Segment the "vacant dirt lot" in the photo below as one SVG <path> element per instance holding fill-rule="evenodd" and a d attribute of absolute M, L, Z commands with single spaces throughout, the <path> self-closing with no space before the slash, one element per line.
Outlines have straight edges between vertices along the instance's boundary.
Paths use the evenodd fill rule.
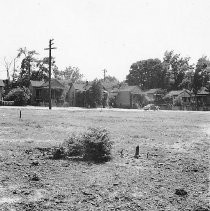
<path fill-rule="evenodd" d="M 0 210 L 20 211 L 26 210 L 120 210 L 175 211 L 180 210 L 205 211 L 210 210 L 209 203 L 210 196 L 209 189 L 209 160 L 210 112 L 143 111 L 83 110 L 65 110 L 27 109 L 22 107 L 22 120 L 19 119 L 19 108 L 0 108 Z M 102 164 L 89 163 L 74 159 L 64 160 L 50 160 L 50 147 L 58 145 L 74 132 L 84 132 L 88 127 L 106 127 L 110 132 L 111 138 L 114 144 L 112 153 L 113 157 L 112 161 Z M 138 144 L 140 148 L 140 155 L 139 159 L 134 159 L 135 148 Z"/>

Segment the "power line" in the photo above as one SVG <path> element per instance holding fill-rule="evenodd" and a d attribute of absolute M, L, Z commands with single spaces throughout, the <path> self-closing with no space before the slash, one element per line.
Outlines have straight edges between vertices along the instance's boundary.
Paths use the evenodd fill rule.
<path fill-rule="evenodd" d="M 55 43 L 51 42 L 55 39 L 50 39 L 49 42 L 49 48 L 45 48 L 44 50 L 49 50 L 49 109 L 53 108 L 52 107 L 51 100 L 51 50 L 54 49 L 58 49 L 56 47 L 52 47 L 52 45 Z"/>

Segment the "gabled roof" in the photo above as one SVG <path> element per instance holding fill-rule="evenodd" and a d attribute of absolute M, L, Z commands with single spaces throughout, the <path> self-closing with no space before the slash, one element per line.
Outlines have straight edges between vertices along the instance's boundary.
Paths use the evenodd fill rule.
<path fill-rule="evenodd" d="M 5 86 L 3 80 L 0 79 L 0 87 L 4 87 Z"/>
<path fill-rule="evenodd" d="M 121 88 L 120 87 L 119 92 L 131 92 L 133 94 L 139 94 L 143 93 L 139 86 L 126 86 Z"/>
<path fill-rule="evenodd" d="M 163 90 L 159 88 L 154 88 L 156 89 L 150 89 L 143 92 L 146 94 L 154 94 L 158 93 L 163 92 Z"/>
<path fill-rule="evenodd" d="M 111 93 L 118 93 L 119 92 L 119 88 L 115 88 L 117 87 L 113 88 L 110 92 Z"/>
<path fill-rule="evenodd" d="M 208 88 L 203 87 L 198 91 L 197 95 L 209 95 L 210 93 L 207 89 Z"/>
<path fill-rule="evenodd" d="M 82 91 L 80 92 L 86 91 L 90 89 L 92 85 L 92 83 L 87 83 L 89 84 L 83 83 L 74 83 L 72 86 L 74 87 L 76 91 Z M 109 91 L 103 86 L 102 84 L 103 91 Z"/>
<path fill-rule="evenodd" d="M 57 80 L 58 79 L 53 78 L 52 80 L 51 78 L 51 88 L 54 89 L 64 89 L 65 87 L 62 83 Z M 46 82 L 41 85 L 41 87 L 45 88 L 49 87 L 49 81 Z"/>
<path fill-rule="evenodd" d="M 172 90 L 174 91 L 170 91 L 167 95 L 173 96 L 177 96 L 183 92 L 183 90 Z"/>
<path fill-rule="evenodd" d="M 38 81 L 30 80 L 32 88 L 33 87 L 41 87 L 44 83 L 44 81 Z"/>
<path fill-rule="evenodd" d="M 114 87 L 118 87 L 118 82 L 111 82 L 105 81 L 101 81 L 101 83 L 104 89 L 108 91 L 109 92 L 111 92 Z"/>
<path fill-rule="evenodd" d="M 191 95 L 191 92 L 188 90 L 186 89 L 182 89 L 184 90 L 174 90 L 169 92 L 166 96 L 177 96 L 182 94 L 182 96 L 184 92 L 185 92 L 190 95 Z"/>
<path fill-rule="evenodd" d="M 76 90 L 80 91 L 84 91 L 85 89 L 85 83 L 74 83 L 73 85 L 75 89 Z"/>

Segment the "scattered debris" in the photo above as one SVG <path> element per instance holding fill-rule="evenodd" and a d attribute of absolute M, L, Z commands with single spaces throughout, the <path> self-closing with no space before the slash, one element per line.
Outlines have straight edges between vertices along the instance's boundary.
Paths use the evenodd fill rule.
<path fill-rule="evenodd" d="M 31 165 L 34 166 L 38 166 L 39 164 L 38 160 L 33 160 L 35 161 L 32 161 Z"/>
<path fill-rule="evenodd" d="M 40 176 L 36 173 L 32 173 L 34 174 L 29 174 L 29 177 L 31 181 L 39 181 L 40 180 Z"/>
<path fill-rule="evenodd" d="M 175 192 L 176 195 L 181 196 L 186 196 L 187 195 L 187 191 L 186 191 L 183 189 L 176 189 Z"/>

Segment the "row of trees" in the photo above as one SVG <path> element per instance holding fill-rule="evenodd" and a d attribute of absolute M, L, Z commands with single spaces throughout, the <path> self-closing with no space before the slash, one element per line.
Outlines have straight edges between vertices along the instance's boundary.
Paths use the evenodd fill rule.
<path fill-rule="evenodd" d="M 210 62 L 206 56 L 199 59 L 196 65 L 190 65 L 190 57 L 183 57 L 179 54 L 174 53 L 174 51 L 166 51 L 163 58 L 163 62 L 159 59 L 150 59 L 138 61 L 131 65 L 129 73 L 126 78 L 126 82 L 130 85 L 139 85 L 142 89 L 146 89 L 159 88 L 166 89 L 167 91 L 174 90 L 179 90 L 184 88 L 191 90 L 196 94 L 201 87 L 209 87 L 210 73 Z"/>
<path fill-rule="evenodd" d="M 44 80 L 44 81 L 48 80 L 49 73 L 48 71 L 49 57 L 40 58 L 38 53 L 34 50 L 29 50 L 26 48 L 19 48 L 17 54 L 16 58 L 10 61 L 5 58 L 4 59 L 4 65 L 7 72 L 7 78 L 6 93 L 13 88 L 20 87 L 29 87 L 30 81 L 31 80 L 35 80 L 39 81 Z M 55 60 L 56 59 L 52 58 L 52 71 L 55 78 L 60 79 L 64 79 L 69 83 L 74 83 L 74 82 L 82 79 L 83 75 L 80 73 L 79 68 L 70 66 L 65 68 L 65 70 L 59 70 L 57 66 L 56 65 Z M 11 65 L 14 61 L 14 66 L 12 67 Z M 20 65 L 18 66 L 15 64 L 19 63 Z"/>
<path fill-rule="evenodd" d="M 4 96 L 4 100 L 14 101 L 16 105 L 25 105 L 29 102 L 31 94 L 29 90 L 30 80 L 40 81 L 42 80 L 47 81 L 49 73 L 48 71 L 49 57 L 40 58 L 38 53 L 34 50 L 29 50 L 25 48 L 19 48 L 15 59 L 10 61 L 4 59 L 5 68 L 7 72 L 7 77 Z M 106 104 L 107 99 L 107 95 L 103 93 L 103 85 L 110 87 L 117 86 L 120 82 L 114 77 L 108 76 L 104 79 L 99 80 L 95 79 L 91 84 L 91 86 L 85 94 L 85 96 L 81 95 L 80 97 L 81 101 L 81 105 L 84 105 L 84 100 L 86 105 L 94 107 Z M 59 70 L 55 63 L 55 59 L 53 57 L 51 62 L 52 66 L 52 70 L 53 76 L 57 79 L 62 80 L 63 84 L 65 85 L 65 89 L 62 96 L 66 100 L 66 94 L 68 91 L 70 84 L 80 81 L 82 82 L 83 75 L 80 72 L 78 67 L 67 66 L 64 70 Z M 14 66 L 11 72 L 11 65 L 14 61 Z M 15 65 L 19 62 L 19 66 Z"/>

